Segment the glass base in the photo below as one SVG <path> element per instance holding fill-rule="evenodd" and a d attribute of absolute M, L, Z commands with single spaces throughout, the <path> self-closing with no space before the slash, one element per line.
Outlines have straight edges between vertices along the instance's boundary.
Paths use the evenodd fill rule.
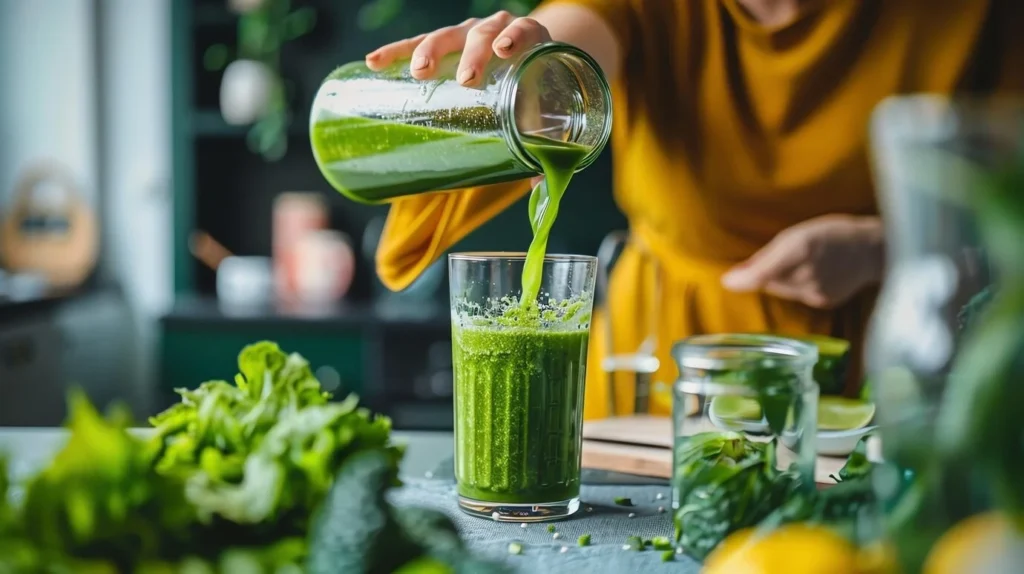
<path fill-rule="evenodd" d="M 468 514 L 501 522 L 539 522 L 560 520 L 568 517 L 577 512 L 580 506 L 580 501 L 578 497 L 562 501 L 533 504 L 529 503 L 501 503 L 481 501 L 459 496 L 458 500 L 460 509 Z"/>

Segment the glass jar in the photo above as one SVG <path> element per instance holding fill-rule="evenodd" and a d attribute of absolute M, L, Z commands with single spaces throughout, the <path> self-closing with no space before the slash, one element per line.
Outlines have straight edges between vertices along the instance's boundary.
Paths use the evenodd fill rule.
<path fill-rule="evenodd" d="M 512 60 L 492 59 L 478 88 L 462 86 L 455 78 L 461 53 L 443 57 L 434 79 L 421 81 L 411 77 L 408 61 L 397 62 L 383 71 L 373 72 L 361 61 L 339 67 L 324 80 L 313 102 L 310 121 L 312 147 L 318 167 L 333 187 L 350 199 L 365 203 L 379 203 L 400 196 L 522 179 L 541 173 L 550 156 L 543 153 L 551 147 L 568 148 L 583 159 L 574 167 L 577 171 L 590 165 L 602 151 L 609 138 L 611 126 L 611 100 L 609 86 L 598 64 L 583 51 L 560 42 L 539 45 Z"/>
<path fill-rule="evenodd" d="M 671 351 L 680 373 L 673 390 L 673 430 L 674 436 L 672 498 L 677 535 L 687 536 L 687 524 L 692 512 L 699 512 L 709 504 L 720 507 L 729 501 L 713 502 L 714 497 L 733 492 L 720 478 L 707 480 L 708 465 L 702 463 L 713 453 L 719 453 L 728 467 L 764 473 L 766 464 L 746 464 L 748 460 L 775 461 L 774 469 L 790 469 L 795 488 L 815 489 L 817 409 L 819 390 L 811 374 L 817 359 L 817 347 L 800 341 L 765 335 L 726 334 L 693 336 L 676 343 Z M 699 544 L 690 544 L 684 539 L 682 544 L 693 557 L 703 558 Z M 779 505 L 763 498 L 749 502 L 769 510 Z M 741 471 L 726 480 L 750 481 L 756 478 Z M 767 496 L 767 490 L 743 487 L 739 491 L 755 493 L 760 497 Z M 735 527 L 751 526 L 762 517 L 748 512 L 752 523 Z"/>
<path fill-rule="evenodd" d="M 893 97 L 876 108 L 871 123 L 872 150 L 880 205 L 885 220 L 888 251 L 886 280 L 869 328 L 867 366 L 881 429 L 884 465 L 875 468 L 876 493 L 889 512 L 885 530 L 905 572 L 919 571 L 935 543 L 957 523 L 1008 500 L 1015 505 L 1024 501 L 1024 487 L 1017 461 L 1024 460 L 1024 420 L 1017 414 L 1024 397 L 1020 380 L 1024 373 L 1024 306 L 1024 275 L 1024 102 L 1011 100 L 964 100 L 928 95 Z M 975 563 L 963 571 L 1009 572 Z"/>

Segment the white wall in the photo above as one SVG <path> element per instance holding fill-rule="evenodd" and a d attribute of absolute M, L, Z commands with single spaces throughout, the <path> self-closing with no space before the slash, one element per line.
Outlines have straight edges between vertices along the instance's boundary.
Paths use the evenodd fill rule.
<path fill-rule="evenodd" d="M 171 146 L 170 123 L 170 2 L 175 0 L 101 0 L 103 39 L 102 43 L 105 162 L 106 204 L 106 252 L 110 268 L 121 284 L 135 314 L 140 354 L 139 380 L 152 381 L 155 373 L 153 352 L 156 348 L 157 318 L 171 306 L 173 296 L 172 259 Z"/>
<path fill-rule="evenodd" d="M 68 167 L 93 205 L 102 210 L 103 272 L 121 285 L 132 311 L 135 329 L 133 349 L 123 349 L 123 359 L 135 361 L 133 379 L 146 386 L 154 380 L 157 319 L 172 302 L 170 91 L 170 2 L 179 0 L 0 0 L 0 210 L 4 209 L 21 170 L 36 160 L 56 160 Z M 103 190 L 97 190 L 102 162 Z M 97 70 L 97 44 L 103 69 Z M 98 2 L 100 22 L 94 22 Z"/>
<path fill-rule="evenodd" d="M 96 104 L 92 2 L 88 0 L 0 0 L 0 210 L 5 206 L 22 171 L 32 162 L 56 160 L 69 168 L 86 196 L 94 200 L 96 196 Z"/>

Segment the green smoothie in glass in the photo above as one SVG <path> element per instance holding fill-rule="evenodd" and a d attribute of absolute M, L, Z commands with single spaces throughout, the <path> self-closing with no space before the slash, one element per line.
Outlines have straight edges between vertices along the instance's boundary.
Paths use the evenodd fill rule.
<path fill-rule="evenodd" d="M 453 327 L 453 331 L 453 353 L 455 384 L 457 453 L 456 472 L 459 496 L 477 501 L 507 503 L 554 503 L 571 500 L 579 496 L 581 427 L 588 330 L 547 331 L 536 328 Z"/>
<path fill-rule="evenodd" d="M 590 258 L 546 257 L 546 245 L 564 190 L 586 152 L 573 146 L 533 139 L 527 143 L 544 168 L 546 181 L 534 189 L 528 206 L 534 238 L 525 257 L 481 257 L 477 265 L 452 265 L 453 343 L 453 366 L 455 385 L 456 476 L 462 509 L 501 520 L 542 520 L 566 516 L 578 509 L 584 388 L 595 262 Z M 483 280 L 477 282 L 485 300 L 471 302 L 460 289 L 471 283 L 463 275 Z M 575 290 L 567 285 L 575 272 Z M 480 277 L 492 271 L 497 277 Z"/>
<path fill-rule="evenodd" d="M 455 401 L 455 469 L 460 506 L 466 512 L 499 520 L 522 521 L 558 519 L 578 510 L 579 500 L 584 385 L 597 258 L 581 256 L 543 256 L 543 252 L 534 251 L 528 254 L 452 254 L 449 259 L 452 296 L 454 397 Z M 531 265 L 530 256 L 540 253 L 539 265 Z M 532 299 L 530 285 L 538 286 Z"/>

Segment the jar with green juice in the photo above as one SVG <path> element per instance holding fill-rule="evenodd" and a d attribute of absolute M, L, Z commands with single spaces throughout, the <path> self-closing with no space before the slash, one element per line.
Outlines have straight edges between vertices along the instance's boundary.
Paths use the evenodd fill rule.
<path fill-rule="evenodd" d="M 704 523 L 707 519 L 693 513 L 742 503 L 729 498 L 739 492 L 757 493 L 759 499 L 742 502 L 760 505 L 765 509 L 775 508 L 790 491 L 776 486 L 785 484 L 809 490 L 815 489 L 816 439 L 819 388 L 812 375 L 819 354 L 815 346 L 798 340 L 767 335 L 721 334 L 693 336 L 675 344 L 671 352 L 680 372 L 673 389 L 673 425 L 674 441 L 672 486 L 674 519 L 678 536 L 697 536 L 688 530 L 688 522 Z M 689 549 L 700 545 L 683 539 L 683 545 Z"/>
<path fill-rule="evenodd" d="M 361 203 L 380 203 L 403 196 L 528 178 L 542 173 L 564 179 L 591 164 L 603 150 L 610 136 L 612 108 L 609 86 L 598 64 L 587 53 L 563 43 L 546 43 L 510 60 L 493 59 L 478 87 L 465 87 L 455 80 L 460 53 L 444 57 L 433 80 L 420 81 L 411 77 L 408 61 L 397 62 L 385 70 L 373 72 L 362 62 L 352 62 L 337 69 L 324 80 L 313 103 L 309 126 L 315 162 L 332 186 L 348 198 Z"/>

